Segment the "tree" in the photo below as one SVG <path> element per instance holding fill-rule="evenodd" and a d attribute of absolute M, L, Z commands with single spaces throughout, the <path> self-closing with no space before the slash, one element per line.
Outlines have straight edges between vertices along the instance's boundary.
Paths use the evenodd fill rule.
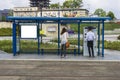
<path fill-rule="evenodd" d="M 13 10 L 10 10 L 8 14 L 8 16 L 13 16 Z"/>
<path fill-rule="evenodd" d="M 2 17 L 2 21 L 6 21 L 6 18 L 3 14 Z"/>
<path fill-rule="evenodd" d="M 69 1 L 65 1 L 63 4 L 63 8 L 71 8 L 72 2 L 71 0 Z"/>
<path fill-rule="evenodd" d="M 82 0 L 73 0 L 73 2 L 74 6 L 72 7 L 77 8 L 82 7 L 82 2 L 83 4 Z"/>
<path fill-rule="evenodd" d="M 94 15 L 98 15 L 100 17 L 106 17 L 106 11 L 102 10 L 104 9 L 99 8 L 95 10 Z"/>
<path fill-rule="evenodd" d="M 83 2 L 81 1 L 83 0 L 68 0 L 63 3 L 63 8 L 77 8 L 81 7 Z"/>
<path fill-rule="evenodd" d="M 108 18 L 109 16 L 112 20 L 115 19 L 114 13 L 111 11 L 109 11 L 107 15 Z"/>
<path fill-rule="evenodd" d="M 50 8 L 58 8 L 59 6 L 60 5 L 56 3 L 54 4 L 50 4 Z"/>

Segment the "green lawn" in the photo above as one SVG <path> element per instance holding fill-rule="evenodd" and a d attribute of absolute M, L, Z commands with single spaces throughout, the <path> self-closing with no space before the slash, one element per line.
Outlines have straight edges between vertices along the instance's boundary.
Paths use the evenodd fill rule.
<path fill-rule="evenodd" d="M 37 46 L 38 43 L 34 41 L 30 41 L 22 40 L 20 43 L 20 50 L 25 51 L 30 51 L 28 52 L 32 51 L 30 52 L 35 51 L 38 49 L 38 44 Z M 10 40 L 1 40 L 0 43 L 0 50 L 2 50 L 6 52 L 11 53 L 12 51 L 12 41 Z M 41 43 L 40 46 L 41 48 L 56 48 L 57 46 L 57 45 L 46 43 Z M 51 46 L 52 46 L 53 47 L 51 47 Z"/>
<path fill-rule="evenodd" d="M 0 28 L 0 36 L 11 36 L 12 34 L 12 29 L 10 28 Z"/>
<path fill-rule="evenodd" d="M 24 51 L 30 51 L 28 52 L 33 51 L 37 51 L 38 47 L 37 49 L 37 42 L 33 41 L 27 41 L 23 40 L 25 41 L 21 41 L 21 50 Z M 12 53 L 12 41 L 10 40 L 3 40 L 1 41 L 0 42 L 0 50 L 10 53 Z M 118 50 L 120 51 L 120 42 L 118 41 L 111 42 L 109 41 L 105 41 L 105 49 Z M 53 50 L 57 48 L 57 45 L 53 44 L 46 43 L 42 43 L 41 45 L 40 43 L 41 49 L 43 48 L 44 49 L 48 49 L 50 52 L 51 48 Z M 76 45 L 77 43 L 77 41 L 75 40 L 72 41 L 68 40 L 70 41 L 70 45 Z M 81 43 L 82 45 L 82 40 Z"/>
<path fill-rule="evenodd" d="M 120 24 L 115 23 L 111 22 L 112 23 L 105 23 L 105 30 L 111 30 L 118 29 L 119 28 L 120 30 Z M 94 26 L 95 27 L 99 25 L 97 24 L 81 24 L 80 29 L 80 33 L 83 33 L 83 28 L 87 26 Z M 71 29 L 75 31 L 77 34 L 78 30 L 78 25 L 76 24 L 70 24 Z"/>
<path fill-rule="evenodd" d="M 120 41 L 112 41 L 114 42 L 109 41 L 105 41 L 105 45 L 104 43 L 105 47 L 104 45 L 105 49 L 118 50 L 120 51 Z"/>
<path fill-rule="evenodd" d="M 105 30 L 111 30 L 118 29 L 119 28 L 120 30 L 120 24 L 115 23 L 111 22 L 112 23 L 105 23 Z M 0 28 L 0 36 L 11 36 L 12 34 L 12 29 L 10 28 Z M 97 26 L 97 24 L 81 24 L 80 29 L 80 33 L 83 33 L 83 27 L 90 26 Z M 70 24 L 71 29 L 75 31 L 77 34 L 78 30 L 78 25 L 76 24 Z"/>

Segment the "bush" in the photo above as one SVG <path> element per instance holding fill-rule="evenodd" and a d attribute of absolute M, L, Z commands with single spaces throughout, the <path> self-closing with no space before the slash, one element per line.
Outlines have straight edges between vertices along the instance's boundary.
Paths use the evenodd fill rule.
<path fill-rule="evenodd" d="M 120 28 L 120 24 L 119 24 L 112 22 L 106 22 L 105 25 L 105 30 L 110 30 L 119 29 Z M 99 25 L 97 24 L 91 24 L 91 22 L 88 24 L 81 24 L 80 27 L 80 31 L 81 35 L 83 32 L 83 28 L 87 26 L 92 26 L 97 27 Z M 70 26 L 71 30 L 72 30 L 77 33 L 78 31 L 78 24 L 70 24 Z"/>
<path fill-rule="evenodd" d="M 21 46 L 20 50 L 25 51 L 30 51 L 28 52 L 33 51 L 37 51 L 38 47 L 37 45 L 38 43 L 34 41 L 27 41 L 23 40 L 19 43 L 21 43 L 20 48 Z M 2 50 L 9 53 L 12 53 L 12 41 L 10 40 L 4 40 L 0 41 L 0 50 Z M 112 41 L 105 41 L 104 44 L 105 49 L 118 50 L 120 51 L 120 41 L 116 41 L 110 42 Z M 53 48 L 51 49 L 56 49 L 58 46 L 55 44 L 44 43 L 40 44 L 40 46 L 41 49 L 44 48 L 42 49 L 47 48 L 51 48 L 49 49 Z M 71 46 L 72 45 L 77 45 L 78 43 L 78 41 L 76 40 L 69 40 Z M 81 47 L 83 42 L 81 39 Z"/>
<path fill-rule="evenodd" d="M 37 44 L 38 45 L 39 44 L 35 41 L 30 41 L 26 40 L 28 41 L 24 40 L 21 40 L 20 43 L 20 50 L 23 51 L 30 51 L 28 52 L 32 51 L 36 51 L 38 48 Z M 0 43 L 0 50 L 10 53 L 12 53 L 12 41 L 10 40 L 1 40 Z M 40 44 L 40 46 L 41 50 L 43 48 L 51 48 L 52 45 L 52 48 L 56 48 L 58 46 L 54 44 L 45 43 L 44 43 Z"/>
<path fill-rule="evenodd" d="M 104 45 L 105 49 L 118 50 L 120 51 L 120 42 L 118 41 L 112 41 L 114 42 L 109 41 L 105 41 Z"/>
<path fill-rule="evenodd" d="M 70 43 L 70 45 L 78 45 L 78 39 L 68 39 L 68 40 Z M 56 42 L 57 44 L 58 40 L 56 39 L 50 41 L 52 42 Z M 80 44 L 82 47 L 83 43 L 83 40 L 80 40 Z"/>
<path fill-rule="evenodd" d="M 0 41 L 0 50 L 2 50 L 6 52 L 10 52 L 8 53 L 12 52 L 12 41 L 10 40 L 4 40 Z"/>
<path fill-rule="evenodd" d="M 10 28 L 1 28 L 0 31 L 0 36 L 12 36 L 12 29 Z"/>
<path fill-rule="evenodd" d="M 116 38 L 119 40 L 120 40 L 120 35 Z"/>

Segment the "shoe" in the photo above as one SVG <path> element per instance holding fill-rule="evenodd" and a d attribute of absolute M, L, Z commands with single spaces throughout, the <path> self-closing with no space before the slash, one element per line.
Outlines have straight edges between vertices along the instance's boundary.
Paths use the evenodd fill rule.
<path fill-rule="evenodd" d="M 91 56 L 94 58 L 96 56 Z"/>
<path fill-rule="evenodd" d="M 66 57 L 66 55 L 63 56 Z"/>
<path fill-rule="evenodd" d="M 90 55 L 89 57 L 91 57 Z"/>
<path fill-rule="evenodd" d="M 64 58 L 64 56 L 61 56 L 61 58 Z"/>

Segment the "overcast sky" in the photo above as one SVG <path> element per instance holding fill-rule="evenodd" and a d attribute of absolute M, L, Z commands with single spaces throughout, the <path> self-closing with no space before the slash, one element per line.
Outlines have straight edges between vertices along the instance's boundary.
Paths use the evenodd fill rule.
<path fill-rule="evenodd" d="M 114 12 L 115 16 L 119 19 L 120 19 L 120 0 L 83 0 L 83 4 L 85 6 L 82 8 L 85 8 L 91 11 L 90 12 L 90 13 L 94 13 L 95 10 L 99 8 L 101 8 L 107 12 L 110 11 Z M 9 8 L 13 9 L 11 8 L 15 7 L 29 6 L 29 0 L 1 0 L 0 3 L 0 9 L 11 9 Z M 60 2 L 62 4 L 63 1 L 66 1 L 64 0 L 51 0 L 51 3 L 55 3 Z"/>

